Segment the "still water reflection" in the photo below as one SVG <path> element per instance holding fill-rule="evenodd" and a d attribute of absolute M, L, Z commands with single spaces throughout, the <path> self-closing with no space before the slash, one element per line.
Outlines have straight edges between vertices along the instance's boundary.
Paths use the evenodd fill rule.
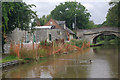
<path fill-rule="evenodd" d="M 34 62 L 26 64 L 13 67 L 10 67 L 3 70 L 3 77 L 8 78 L 118 78 L 118 48 L 119 47 L 111 45 L 113 46 L 103 46 L 96 48 L 88 48 L 80 52 L 74 52 L 70 53 L 70 54 L 53 57 L 50 58 L 41 63 L 39 62 Z M 89 61 L 92 60 L 92 62 Z"/>

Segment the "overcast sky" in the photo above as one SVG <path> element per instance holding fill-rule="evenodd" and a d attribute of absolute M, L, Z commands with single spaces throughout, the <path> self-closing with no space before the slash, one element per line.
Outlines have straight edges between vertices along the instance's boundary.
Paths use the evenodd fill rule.
<path fill-rule="evenodd" d="M 106 19 L 106 17 L 108 10 L 110 7 L 108 3 L 111 1 L 109 0 L 76 0 L 78 2 L 79 2 L 86 7 L 88 11 L 91 15 L 90 20 L 93 20 L 95 24 L 99 24 L 103 23 Z M 37 6 L 31 9 L 38 12 L 37 13 L 37 14 L 39 18 L 43 16 L 43 15 L 47 15 L 51 13 L 50 12 L 57 6 L 55 5 L 59 5 L 61 2 L 70 1 L 75 1 L 75 0 L 22 0 L 28 4 L 34 4 Z"/>

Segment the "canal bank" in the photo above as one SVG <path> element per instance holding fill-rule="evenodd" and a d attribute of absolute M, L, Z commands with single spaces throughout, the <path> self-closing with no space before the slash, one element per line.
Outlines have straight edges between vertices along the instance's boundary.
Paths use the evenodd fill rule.
<path fill-rule="evenodd" d="M 36 61 L 31 63 L 15 66 L 10 68 L 10 67 L 3 70 L 3 74 L 4 78 L 118 78 L 118 50 L 117 46 L 109 45 L 108 46 L 104 46 L 97 48 L 87 48 L 81 51 L 71 52 L 71 53 L 66 55 L 66 54 L 61 55 L 57 56 L 50 57 L 46 60 L 42 62 L 36 62 Z M 90 65 L 89 60 L 92 60 L 92 62 Z"/>
<path fill-rule="evenodd" d="M 91 44 L 90 47 L 95 47 L 105 45 L 103 44 Z"/>
<path fill-rule="evenodd" d="M 20 64 L 23 63 L 21 64 L 27 63 L 33 60 L 37 61 L 42 58 L 47 57 L 48 59 L 48 57 L 57 55 L 66 54 L 70 53 L 72 51 L 76 51 L 76 50 L 80 51 L 84 49 L 85 48 L 89 47 L 91 45 L 88 42 L 84 41 L 76 40 L 72 40 L 68 43 L 64 43 L 64 41 L 62 40 L 56 40 L 55 42 L 49 43 L 45 41 L 46 42 L 42 42 L 39 44 L 27 45 L 19 44 L 13 45 L 15 44 L 11 44 L 10 49 L 10 55 L 9 55 L 4 59 L 1 61 L 2 65 L 1 63 L 2 67 L 1 65 L 2 68 L 16 64 Z"/>

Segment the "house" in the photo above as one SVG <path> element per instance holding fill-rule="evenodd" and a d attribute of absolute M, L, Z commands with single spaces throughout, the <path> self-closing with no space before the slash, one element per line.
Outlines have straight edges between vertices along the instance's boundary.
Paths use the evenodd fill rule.
<path fill-rule="evenodd" d="M 64 29 L 65 30 L 67 35 L 68 41 L 74 38 L 73 37 L 73 36 L 75 33 L 67 27 L 66 28 L 65 21 L 58 21 L 51 18 L 44 26 L 54 26 L 56 30 L 57 29 Z"/>
<path fill-rule="evenodd" d="M 53 19 L 51 19 L 43 26 L 39 26 L 39 25 L 35 27 L 35 29 L 34 34 L 30 34 L 29 31 L 22 30 L 18 28 L 17 28 L 13 31 L 12 32 L 12 33 L 7 34 L 8 38 L 8 40 L 4 47 L 6 53 L 9 53 L 10 45 L 11 42 L 15 42 L 13 43 L 17 44 L 22 42 L 26 44 L 27 43 L 32 43 L 34 40 L 34 42 L 38 42 L 47 40 L 48 42 L 58 39 L 64 39 L 66 41 L 71 41 L 69 40 L 73 39 L 74 32 L 67 27 L 66 28 L 65 21 L 57 21 Z"/>
<path fill-rule="evenodd" d="M 52 41 L 56 39 L 65 39 L 63 40 L 68 41 L 72 39 L 73 39 L 74 32 L 67 27 L 66 28 L 65 21 L 59 21 L 52 19 L 51 19 L 43 26 L 36 26 L 35 29 L 36 29 L 35 32 L 36 36 L 36 40 L 37 42 L 47 40 L 48 41 Z"/>
<path fill-rule="evenodd" d="M 62 39 L 67 40 L 66 34 L 64 30 L 60 29 L 42 29 L 38 28 L 36 29 L 34 34 L 36 35 L 36 42 L 44 41 L 47 40 L 49 42 L 53 41 L 57 39 Z"/>
<path fill-rule="evenodd" d="M 14 41 L 16 43 L 25 42 L 23 43 L 28 43 L 33 41 L 35 42 L 44 41 L 42 40 L 52 41 L 56 39 L 61 39 L 68 40 L 68 41 L 72 39 L 73 39 L 74 32 L 67 27 L 66 28 L 65 21 L 59 21 L 52 19 L 51 19 L 43 26 L 39 26 L 39 25 L 35 27 L 35 29 L 34 34 L 30 34 L 29 31 L 22 30 L 18 28 L 17 28 L 11 33 L 7 35 L 8 37 L 8 41 L 9 39 L 8 43 L 9 42 Z"/>

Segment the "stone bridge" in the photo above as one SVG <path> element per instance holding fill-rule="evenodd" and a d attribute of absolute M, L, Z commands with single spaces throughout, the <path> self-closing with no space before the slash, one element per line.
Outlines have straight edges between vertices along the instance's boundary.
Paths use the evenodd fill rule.
<path fill-rule="evenodd" d="M 120 38 L 120 28 L 116 27 L 98 27 L 100 28 L 86 29 L 81 29 L 77 30 L 77 37 L 80 39 L 89 41 L 91 43 L 96 43 L 97 36 L 98 37 L 102 35 L 114 35 Z"/>

